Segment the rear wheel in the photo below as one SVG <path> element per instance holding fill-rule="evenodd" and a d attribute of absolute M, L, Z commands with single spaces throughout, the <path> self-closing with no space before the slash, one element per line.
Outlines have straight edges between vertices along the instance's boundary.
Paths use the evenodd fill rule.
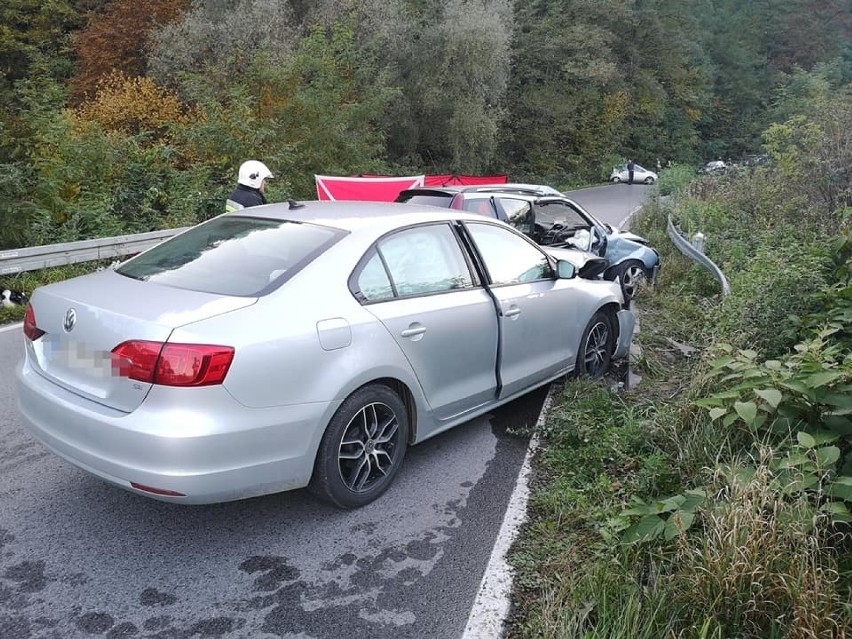
<path fill-rule="evenodd" d="M 583 334 L 578 352 L 575 370 L 578 375 L 584 375 L 595 378 L 602 377 L 610 368 L 614 346 L 614 334 L 611 321 L 607 314 L 602 311 L 598 311 L 586 327 Z"/>
<path fill-rule="evenodd" d="M 405 405 L 396 393 L 386 386 L 374 384 L 359 389 L 343 402 L 331 420 L 319 447 L 310 487 L 315 494 L 341 508 L 355 508 L 366 505 L 377 498 L 389 487 L 402 464 L 408 443 L 409 421 Z"/>

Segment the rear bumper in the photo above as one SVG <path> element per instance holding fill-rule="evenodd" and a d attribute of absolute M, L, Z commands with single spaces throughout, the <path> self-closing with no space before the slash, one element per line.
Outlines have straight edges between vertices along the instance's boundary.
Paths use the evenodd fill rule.
<path fill-rule="evenodd" d="M 310 481 L 316 453 L 325 425 L 337 406 L 330 403 L 314 403 L 262 409 L 250 409 L 238 403 L 220 386 L 195 389 L 203 392 L 183 397 L 192 399 L 191 408 L 187 401 L 177 402 L 170 389 L 155 387 L 142 405 L 130 414 L 117 411 L 76 395 L 46 379 L 30 367 L 25 357 L 17 369 L 18 405 L 25 422 L 37 439 L 58 455 L 82 469 L 124 489 L 164 501 L 192 504 L 216 503 L 304 487 Z M 133 488 L 130 482 L 185 495 L 178 497 L 159 495 Z"/>
<path fill-rule="evenodd" d="M 619 328 L 618 335 L 618 342 L 613 354 L 613 359 L 621 359 L 627 355 L 631 344 L 635 325 L 635 315 L 632 310 L 624 309 L 617 312 L 617 316 Z"/>

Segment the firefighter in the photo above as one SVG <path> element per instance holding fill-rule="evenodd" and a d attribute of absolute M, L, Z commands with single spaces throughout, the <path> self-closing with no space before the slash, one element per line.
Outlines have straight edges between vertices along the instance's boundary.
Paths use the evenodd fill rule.
<path fill-rule="evenodd" d="M 264 194 L 266 180 L 274 177 L 272 173 L 264 163 L 256 160 L 248 160 L 240 166 L 238 174 L 238 185 L 226 202 L 226 212 L 230 212 L 244 208 L 268 203 Z"/>

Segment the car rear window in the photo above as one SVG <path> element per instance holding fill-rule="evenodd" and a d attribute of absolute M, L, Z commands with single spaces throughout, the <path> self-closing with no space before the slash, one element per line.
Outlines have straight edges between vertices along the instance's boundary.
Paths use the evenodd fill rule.
<path fill-rule="evenodd" d="M 434 195 L 421 195 L 401 196 L 398 201 L 415 204 L 437 206 L 437 207 L 446 208 L 450 206 L 453 196 L 450 194 L 436 194 Z"/>
<path fill-rule="evenodd" d="M 308 223 L 242 216 L 222 216 L 195 227 L 153 248 L 121 265 L 115 270 L 124 276 L 180 288 L 226 295 L 245 296 L 262 295 L 279 286 L 342 237 L 345 231 Z"/>

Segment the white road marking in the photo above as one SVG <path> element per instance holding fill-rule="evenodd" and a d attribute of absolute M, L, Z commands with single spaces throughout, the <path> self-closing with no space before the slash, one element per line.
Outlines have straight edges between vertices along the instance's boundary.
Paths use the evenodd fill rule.
<path fill-rule="evenodd" d="M 18 330 L 22 327 L 22 323 L 15 323 L 17 324 L 13 324 L 5 326 L 0 327 L 0 333 L 6 332 L 12 330 Z"/>
<path fill-rule="evenodd" d="M 630 211 L 630 213 L 616 226 L 620 229 L 625 230 L 629 221 L 635 213 L 641 209 L 643 205 L 640 204 Z"/>
<path fill-rule="evenodd" d="M 530 494 L 529 485 L 532 459 L 538 447 L 538 432 L 543 425 L 553 401 L 553 395 L 558 384 L 552 384 L 544 402 L 520 472 L 516 486 L 510 498 L 505 515 L 465 628 L 462 639 L 496 639 L 504 635 L 505 630 L 504 625 L 510 609 L 510 600 L 514 575 L 511 567 L 506 560 L 506 556 L 521 527 L 526 520 L 526 509 Z"/>

